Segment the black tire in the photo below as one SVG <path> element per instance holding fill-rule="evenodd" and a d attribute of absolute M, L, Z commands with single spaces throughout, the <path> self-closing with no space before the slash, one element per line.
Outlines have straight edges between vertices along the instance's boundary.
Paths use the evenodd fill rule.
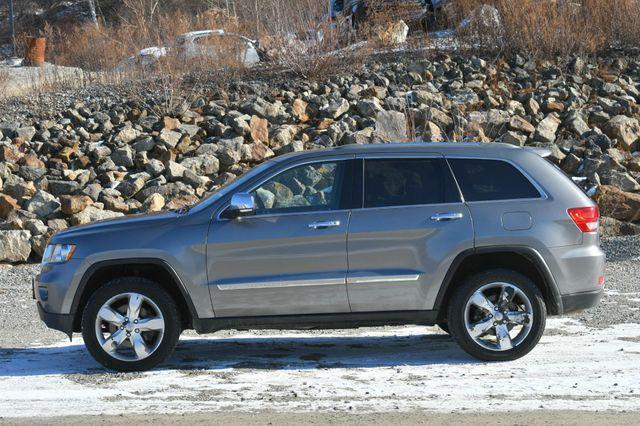
<path fill-rule="evenodd" d="M 158 284 L 148 279 L 133 277 L 126 277 L 113 280 L 105 284 L 93 293 L 84 308 L 82 319 L 82 333 L 86 348 L 95 360 L 107 368 L 122 372 L 141 371 L 152 369 L 171 355 L 178 341 L 181 331 L 180 317 L 175 303 L 171 296 Z M 113 297 L 128 292 L 138 293 L 153 301 L 161 312 L 164 319 L 164 333 L 156 350 L 149 356 L 140 360 L 132 361 L 121 360 L 111 356 L 101 347 L 96 334 L 95 324 L 98 312 L 103 305 Z"/>
<path fill-rule="evenodd" d="M 541 291 L 530 279 L 516 271 L 495 269 L 474 275 L 465 280 L 453 296 L 448 306 L 448 323 L 452 337 L 467 353 L 476 358 L 485 361 L 508 361 L 517 359 L 529 353 L 538 343 L 544 332 L 546 321 L 546 306 Z M 530 301 L 533 315 L 529 334 L 521 342 L 511 349 L 507 350 L 492 350 L 484 347 L 473 339 L 467 330 L 465 323 L 465 307 L 470 297 L 481 287 L 494 282 L 503 282 L 511 284 L 521 290 Z"/>
<path fill-rule="evenodd" d="M 450 332 L 449 326 L 447 321 L 441 321 L 437 323 L 438 327 L 443 331 L 448 334 L 452 334 Z"/>

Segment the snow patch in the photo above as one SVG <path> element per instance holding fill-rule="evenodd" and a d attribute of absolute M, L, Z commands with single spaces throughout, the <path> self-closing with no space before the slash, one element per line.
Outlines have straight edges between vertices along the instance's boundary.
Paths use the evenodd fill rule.
<path fill-rule="evenodd" d="M 550 319 L 546 334 L 533 352 L 520 360 L 504 363 L 482 363 L 468 356 L 436 328 L 420 327 L 377 328 L 345 332 L 286 332 L 258 336 L 239 332 L 231 336 L 190 337 L 182 339 L 173 357 L 163 368 L 145 373 L 117 374 L 108 372 L 92 360 L 82 345 L 76 342 L 28 349 L 0 349 L 0 417 L 40 416 L 45 406 L 47 416 L 94 414 L 144 413 L 149 411 L 171 413 L 228 410 L 256 411 L 261 410 L 296 411 L 327 410 L 349 410 L 363 412 L 423 410 L 437 412 L 464 411 L 513 411 L 543 409 L 583 410 L 640 410 L 640 324 L 621 324 L 605 329 L 588 329 L 575 320 Z"/>

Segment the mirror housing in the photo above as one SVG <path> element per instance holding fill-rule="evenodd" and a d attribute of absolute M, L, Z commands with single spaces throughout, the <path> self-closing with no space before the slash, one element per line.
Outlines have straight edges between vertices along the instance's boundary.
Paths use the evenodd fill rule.
<path fill-rule="evenodd" d="M 233 195 L 229 206 L 225 212 L 224 217 L 228 219 L 235 219 L 240 217 L 249 215 L 254 214 L 256 210 L 256 206 L 254 198 L 251 194 L 247 193 L 237 193 Z"/>

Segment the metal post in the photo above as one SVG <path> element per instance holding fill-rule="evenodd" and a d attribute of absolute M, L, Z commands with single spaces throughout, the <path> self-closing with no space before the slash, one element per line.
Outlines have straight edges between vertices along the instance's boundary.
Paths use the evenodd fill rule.
<path fill-rule="evenodd" d="M 9 21 L 10 27 L 11 40 L 12 48 L 12 57 L 16 57 L 17 55 L 17 50 L 15 34 L 15 25 L 14 20 L 15 18 L 14 13 L 13 0 L 8 0 Z"/>

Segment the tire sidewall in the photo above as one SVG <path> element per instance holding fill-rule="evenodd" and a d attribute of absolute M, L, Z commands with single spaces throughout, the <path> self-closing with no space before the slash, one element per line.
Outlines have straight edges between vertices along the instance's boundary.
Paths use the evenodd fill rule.
<path fill-rule="evenodd" d="M 85 345 L 94 359 L 107 368 L 119 371 L 139 371 L 151 369 L 169 357 L 173 351 L 181 332 L 179 317 L 175 303 L 169 295 L 156 283 L 147 279 L 135 278 L 120 278 L 107 283 L 94 292 L 85 306 L 82 318 L 82 334 Z M 112 357 L 102 349 L 95 332 L 95 323 L 98 311 L 104 303 L 116 295 L 129 292 L 133 292 L 141 294 L 152 300 L 159 307 L 165 322 L 165 328 L 161 343 L 153 354 L 139 361 L 123 361 Z"/>
<path fill-rule="evenodd" d="M 476 358 L 487 361 L 500 361 L 515 360 L 529 353 L 537 344 L 544 332 L 546 321 L 546 307 L 541 293 L 537 286 L 528 278 L 516 272 L 504 270 L 493 270 L 473 276 L 465 281 L 454 297 L 449 307 L 448 323 L 452 335 L 464 350 Z M 475 342 L 468 332 L 465 323 L 465 306 L 472 294 L 481 287 L 492 282 L 505 282 L 515 286 L 525 293 L 532 305 L 533 321 L 532 327 L 526 338 L 516 347 L 506 351 L 493 351 L 485 348 Z"/>

